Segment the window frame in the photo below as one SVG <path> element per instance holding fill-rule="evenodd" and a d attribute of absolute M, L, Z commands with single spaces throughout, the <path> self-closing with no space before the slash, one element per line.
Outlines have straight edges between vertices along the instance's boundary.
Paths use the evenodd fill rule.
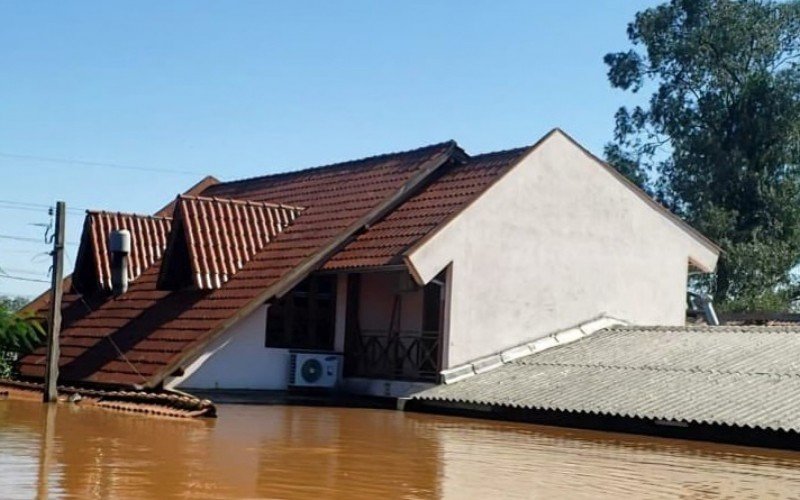
<path fill-rule="evenodd" d="M 337 276 L 333 274 L 316 274 L 308 277 L 281 298 L 274 301 L 267 309 L 265 332 L 265 348 L 322 351 L 333 351 L 335 343 L 337 288 Z"/>

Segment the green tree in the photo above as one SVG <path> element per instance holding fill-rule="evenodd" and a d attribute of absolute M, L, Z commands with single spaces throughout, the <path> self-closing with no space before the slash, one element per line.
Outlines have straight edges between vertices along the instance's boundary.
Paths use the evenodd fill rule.
<path fill-rule="evenodd" d="M 637 13 L 627 32 L 633 49 L 605 55 L 611 86 L 635 93 L 649 93 L 649 99 L 632 108 L 621 107 L 617 113 L 614 141 L 606 146 L 606 157 L 610 163 L 724 248 L 715 277 L 699 284 L 712 292 L 718 304 L 729 310 L 787 310 L 798 295 L 798 278 L 794 272 L 800 263 L 800 45 L 800 1 L 781 2 L 750 0 L 674 0 Z"/>
<path fill-rule="evenodd" d="M 3 307 L 12 311 L 19 311 L 26 305 L 31 301 L 28 298 L 20 296 L 14 296 L 0 295 L 0 307 Z"/>
<path fill-rule="evenodd" d="M 32 313 L 18 311 L 21 300 L 9 299 L 3 296 L 0 300 L 0 377 L 10 377 L 13 373 L 13 364 L 20 355 L 29 352 L 41 343 L 45 335 L 44 329 Z"/>

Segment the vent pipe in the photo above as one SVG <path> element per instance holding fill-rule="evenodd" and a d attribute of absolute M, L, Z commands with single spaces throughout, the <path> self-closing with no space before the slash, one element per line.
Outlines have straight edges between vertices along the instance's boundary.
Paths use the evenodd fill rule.
<path fill-rule="evenodd" d="M 109 243 L 109 249 L 111 256 L 111 276 L 112 290 L 115 297 L 124 294 L 128 288 L 128 259 L 131 247 L 131 236 L 128 230 L 123 229 L 110 232 Z"/>
<path fill-rule="evenodd" d="M 719 326 L 720 324 L 717 314 L 713 305 L 713 301 L 710 295 L 704 294 L 700 296 L 700 301 L 706 320 L 707 324 L 714 326 Z"/>
<path fill-rule="evenodd" d="M 707 324 L 713 326 L 719 326 L 720 322 L 714 307 L 712 298 L 710 295 L 691 292 L 687 293 L 688 310 L 694 314 L 703 316 Z"/>

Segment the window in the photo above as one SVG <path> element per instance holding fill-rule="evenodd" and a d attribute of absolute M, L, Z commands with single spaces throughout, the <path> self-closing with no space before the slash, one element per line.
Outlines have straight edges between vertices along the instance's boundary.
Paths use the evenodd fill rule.
<path fill-rule="evenodd" d="M 306 279 L 283 297 L 270 305 L 268 309 L 265 347 L 322 350 L 332 350 L 334 342 L 336 298 L 336 275 L 315 275 Z"/>

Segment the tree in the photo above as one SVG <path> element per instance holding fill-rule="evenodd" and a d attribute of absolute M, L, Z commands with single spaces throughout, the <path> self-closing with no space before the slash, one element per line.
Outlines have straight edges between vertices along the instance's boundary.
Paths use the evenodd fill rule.
<path fill-rule="evenodd" d="M 20 296 L 14 296 L 0 295 L 0 307 L 3 307 L 11 311 L 19 311 L 26 305 L 31 301 L 28 298 Z"/>
<path fill-rule="evenodd" d="M 715 276 L 699 284 L 708 289 L 723 308 L 730 310 L 758 309 L 769 310 L 788 309 L 800 290 L 796 272 L 800 258 L 800 1 L 781 2 L 750 0 L 674 0 L 637 13 L 627 32 L 634 49 L 605 55 L 611 86 L 635 93 L 645 90 L 652 92 L 645 104 L 617 111 L 614 141 L 606 146 L 606 160 L 680 216 L 721 245 L 724 250 Z"/>
<path fill-rule="evenodd" d="M 31 351 L 41 343 L 45 335 L 44 329 L 32 313 L 19 311 L 20 305 L 24 299 L 16 298 L 0 297 L 0 377 L 9 377 L 12 373 L 13 363 L 21 355 Z"/>

